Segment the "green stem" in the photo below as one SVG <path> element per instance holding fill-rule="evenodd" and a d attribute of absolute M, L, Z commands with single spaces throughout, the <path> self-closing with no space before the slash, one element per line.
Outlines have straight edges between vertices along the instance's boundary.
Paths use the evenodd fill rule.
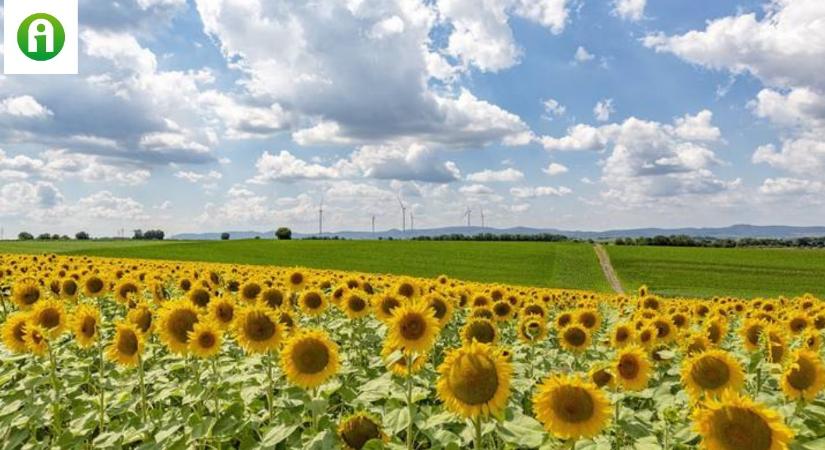
<path fill-rule="evenodd" d="M 60 436 L 61 431 L 60 408 L 60 395 L 56 372 L 56 359 L 53 351 L 51 342 L 47 342 L 47 346 L 50 360 L 50 376 L 53 389 L 53 401 L 52 408 L 53 406 L 54 433 L 53 440 Z"/>
<path fill-rule="evenodd" d="M 105 392 L 104 353 L 102 327 L 98 324 L 98 330 L 97 344 L 99 368 L 98 373 L 99 403 L 99 433 L 103 433 L 105 424 Z M 99 308 L 102 306 L 98 300 Z"/>
<path fill-rule="evenodd" d="M 478 450 L 482 449 L 482 420 L 483 420 L 481 416 L 477 416 L 473 421 L 475 432 L 474 449 Z"/>
<path fill-rule="evenodd" d="M 273 416 L 273 402 L 272 393 L 274 389 L 274 384 L 272 370 L 273 372 L 273 367 L 272 361 L 273 357 L 271 351 L 266 355 L 268 384 L 267 393 L 267 400 L 269 416 L 269 420 L 271 421 Z"/>
<path fill-rule="evenodd" d="M 616 437 L 615 441 L 616 445 L 616 449 L 620 450 L 621 448 L 623 439 L 622 428 L 620 424 L 620 410 L 623 397 L 619 396 L 615 403 L 614 414 L 614 425 L 616 432 Z"/>
<path fill-rule="evenodd" d="M 145 385 L 144 363 L 142 355 L 138 355 L 139 377 L 141 400 L 141 409 L 142 419 L 145 424 L 147 417 L 147 403 Z"/>
<path fill-rule="evenodd" d="M 406 354 L 407 377 L 406 382 L 407 386 L 406 397 L 409 419 L 407 429 L 406 438 L 407 450 L 413 450 L 413 429 L 414 407 L 412 400 L 412 369 L 413 359 L 411 354 Z"/>
<path fill-rule="evenodd" d="M 217 357 L 213 357 L 211 363 L 212 369 L 214 376 L 213 392 L 215 413 L 216 417 L 219 413 L 219 406 L 220 406 L 218 393 L 220 384 L 220 373 L 217 367 Z"/>

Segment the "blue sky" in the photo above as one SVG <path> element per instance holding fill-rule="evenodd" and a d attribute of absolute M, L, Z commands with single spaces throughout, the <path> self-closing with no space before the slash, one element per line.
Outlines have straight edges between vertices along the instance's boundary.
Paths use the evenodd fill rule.
<path fill-rule="evenodd" d="M 708 1 L 686 0 L 333 0 L 271 2 L 263 0 L 80 0 L 80 74 L 76 76 L 5 76 L 0 80 L 0 220 L 7 237 L 20 231 L 73 233 L 83 228 L 95 235 L 114 235 L 119 228 L 164 228 L 168 233 L 288 227 L 301 231 L 316 231 L 318 202 L 324 197 L 326 230 L 366 230 L 374 214 L 378 228 L 401 227 L 397 196 L 414 213 L 416 228 L 459 225 L 468 206 L 477 225 L 483 209 L 487 226 L 505 227 L 519 225 L 591 230 L 648 226 L 721 226 L 736 223 L 810 225 L 823 223 L 822 195 L 825 191 L 825 80 L 819 67 L 825 58 L 825 3 L 817 0 Z"/>

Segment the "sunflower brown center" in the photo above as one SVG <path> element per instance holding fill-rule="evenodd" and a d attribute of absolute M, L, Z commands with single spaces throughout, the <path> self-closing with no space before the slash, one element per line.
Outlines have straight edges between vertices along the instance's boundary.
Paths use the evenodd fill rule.
<path fill-rule="evenodd" d="M 423 317 L 416 313 L 412 314 L 407 314 L 402 320 L 400 324 L 400 334 L 407 340 L 418 340 L 425 334 L 426 328 L 426 323 Z"/>
<path fill-rule="evenodd" d="M 557 417 L 568 423 L 578 423 L 586 421 L 592 417 L 595 411 L 593 399 L 590 394 L 586 389 L 576 386 L 561 386 L 554 391 L 552 398 L 552 408 Z"/>
<path fill-rule="evenodd" d="M 630 335 L 629 331 L 625 328 L 623 327 L 618 329 L 617 330 L 615 336 L 617 342 L 624 342 L 628 340 Z"/>
<path fill-rule="evenodd" d="M 760 337 L 762 333 L 762 326 L 757 324 L 752 326 L 748 328 L 746 333 L 748 341 L 751 345 L 758 345 L 759 343 Z"/>
<path fill-rule="evenodd" d="M 394 309 L 400 306 L 400 302 L 396 298 L 392 297 L 385 297 L 382 301 L 381 306 L 382 312 L 388 315 L 391 314 Z"/>
<path fill-rule="evenodd" d="M 152 315 L 149 310 L 143 309 L 134 318 L 133 322 L 141 331 L 145 333 L 151 328 L 152 322 Z"/>
<path fill-rule="evenodd" d="M 569 344 L 575 347 L 579 347 L 585 344 L 587 337 L 586 333 L 581 329 L 577 327 L 572 327 L 566 329 L 563 335 L 564 340 Z"/>
<path fill-rule="evenodd" d="M 303 274 L 299 272 L 294 272 L 290 277 L 290 283 L 293 285 L 297 285 L 295 286 L 302 284 L 304 280 L 304 278 Z"/>
<path fill-rule="evenodd" d="M 503 302 L 499 302 L 494 305 L 493 309 L 495 314 L 500 317 L 504 317 L 510 314 L 511 308 L 509 303 Z"/>
<path fill-rule="evenodd" d="M 638 359 L 633 355 L 623 355 L 620 359 L 618 365 L 618 371 L 620 376 L 625 379 L 630 380 L 635 379 L 638 375 L 640 371 L 640 365 Z"/>
<path fill-rule="evenodd" d="M 572 318 L 569 314 L 564 314 L 558 317 L 557 323 L 560 327 L 564 327 L 568 325 L 571 322 Z"/>
<path fill-rule="evenodd" d="M 489 322 L 478 320 L 470 323 L 468 326 L 467 332 L 468 340 L 472 342 L 474 340 L 483 343 L 491 343 L 495 340 L 496 334 L 496 330 Z"/>
<path fill-rule="evenodd" d="M 97 326 L 97 322 L 95 318 L 90 316 L 86 316 L 83 320 L 80 327 L 81 334 L 89 339 L 95 335 Z"/>
<path fill-rule="evenodd" d="M 261 288 L 258 284 L 254 283 L 250 283 L 243 286 L 243 288 L 241 293 L 245 300 L 253 300 L 261 293 Z"/>
<path fill-rule="evenodd" d="M 76 294 L 77 290 L 77 284 L 72 280 L 67 280 L 63 282 L 62 288 L 64 293 L 69 296 L 73 296 Z"/>
<path fill-rule="evenodd" d="M 326 368 L 329 362 L 329 350 L 323 342 L 313 338 L 307 338 L 296 343 L 291 356 L 292 361 L 300 372 L 306 374 L 314 374 L 320 372 Z"/>
<path fill-rule="evenodd" d="M 738 450 L 742 449 L 755 450 L 769 450 L 772 446 L 772 432 L 769 424 L 758 414 L 747 409 L 736 407 L 725 407 L 715 412 L 713 416 L 713 432 L 721 443 L 724 450 Z"/>
<path fill-rule="evenodd" d="M 198 335 L 198 346 L 203 349 L 210 349 L 215 346 L 217 341 L 216 337 L 213 333 L 209 332 L 205 332 Z"/>
<path fill-rule="evenodd" d="M 197 316 L 194 312 L 187 309 L 180 309 L 172 312 L 168 322 L 168 330 L 175 340 L 181 343 L 189 343 L 188 333 L 192 331 L 194 324 L 198 322 Z"/>
<path fill-rule="evenodd" d="M 593 328 L 596 324 L 597 320 L 594 314 L 588 312 L 582 314 L 579 318 L 579 323 L 580 323 L 587 328 Z"/>
<path fill-rule="evenodd" d="M 657 338 L 667 338 L 670 334 L 670 325 L 663 321 L 657 321 L 653 323 L 657 330 Z"/>
<path fill-rule="evenodd" d="M 12 333 L 15 340 L 19 343 L 25 343 L 25 325 L 26 325 L 25 321 L 21 321 L 14 326 Z"/>
<path fill-rule="evenodd" d="M 42 311 L 39 316 L 39 324 L 48 329 L 55 328 L 60 324 L 61 316 L 60 312 L 53 308 L 49 308 Z"/>
<path fill-rule="evenodd" d="M 234 309 L 231 304 L 223 303 L 218 306 L 216 310 L 216 314 L 218 318 L 222 323 L 227 323 L 233 320 L 234 314 Z"/>
<path fill-rule="evenodd" d="M 799 317 L 795 317 L 797 318 L 792 319 L 790 323 L 790 327 L 792 331 L 797 332 L 799 332 L 805 329 L 807 325 L 807 321 L 803 318 Z"/>
<path fill-rule="evenodd" d="M 483 404 L 493 399 L 499 387 L 498 374 L 494 361 L 484 355 L 466 354 L 457 358 L 450 369 L 447 381 L 450 389 L 454 396 L 463 403 L 470 405 L 478 405 Z"/>
<path fill-rule="evenodd" d="M 276 289 L 268 289 L 262 293 L 262 297 L 265 302 L 269 307 L 274 308 L 279 308 L 283 303 L 283 294 L 280 290 Z"/>
<path fill-rule="evenodd" d="M 369 440 L 380 438 L 380 431 L 377 425 L 371 420 L 365 417 L 359 416 L 349 419 L 343 428 L 342 435 L 343 439 L 349 447 L 360 450 Z"/>
<path fill-rule="evenodd" d="M 816 366 L 807 358 L 798 358 L 787 376 L 787 381 L 793 388 L 801 391 L 811 387 L 814 383 L 816 379 Z"/>
<path fill-rule="evenodd" d="M 363 311 L 366 307 L 366 302 L 361 297 L 356 295 L 349 296 L 348 305 L 350 310 L 355 312 L 359 312 Z"/>
<path fill-rule="evenodd" d="M 27 286 L 23 291 L 20 297 L 23 301 L 24 304 L 29 305 L 33 304 L 39 300 L 40 296 L 40 292 L 38 288 L 34 286 Z"/>
<path fill-rule="evenodd" d="M 705 356 L 698 359 L 691 369 L 691 377 L 702 389 L 711 390 L 717 389 L 725 385 L 730 379 L 730 369 L 725 361 L 714 356 Z"/>
<path fill-rule="evenodd" d="M 96 277 L 88 279 L 86 283 L 86 287 L 87 291 L 91 294 L 96 294 L 102 291 L 104 285 L 102 280 Z"/>
<path fill-rule="evenodd" d="M 592 377 L 592 381 L 600 388 L 610 383 L 613 378 L 613 375 L 605 369 L 600 369 L 593 373 Z"/>
<path fill-rule="evenodd" d="M 438 319 L 442 319 L 447 313 L 447 308 L 443 300 L 437 298 L 430 301 L 429 305 L 431 309 L 433 309 L 435 317 Z"/>
<path fill-rule="evenodd" d="M 409 298 L 413 297 L 415 292 L 415 289 L 413 285 L 409 283 L 403 283 L 399 286 L 397 291 L 399 295 Z"/>
<path fill-rule="evenodd" d="M 265 341 L 271 338 L 275 334 L 276 326 L 267 316 L 263 314 L 256 313 L 247 317 L 244 329 L 246 336 L 253 341 Z"/>
<path fill-rule="evenodd" d="M 304 298 L 304 304 L 310 309 L 317 309 L 321 307 L 322 303 L 322 298 L 318 293 L 314 292 L 309 292 L 311 293 L 306 294 Z"/>
<path fill-rule="evenodd" d="M 127 356 L 131 356 L 137 353 L 138 347 L 138 339 L 136 335 L 133 331 L 129 330 L 125 330 L 120 333 L 117 345 L 117 348 L 119 353 Z"/>
<path fill-rule="evenodd" d="M 196 305 L 200 307 L 205 307 L 209 304 L 210 300 L 210 293 L 203 289 L 197 289 L 192 292 L 190 297 L 192 302 Z"/>
<path fill-rule="evenodd" d="M 719 326 L 713 322 L 708 329 L 708 337 L 712 343 L 718 343 L 721 339 L 721 330 Z"/>

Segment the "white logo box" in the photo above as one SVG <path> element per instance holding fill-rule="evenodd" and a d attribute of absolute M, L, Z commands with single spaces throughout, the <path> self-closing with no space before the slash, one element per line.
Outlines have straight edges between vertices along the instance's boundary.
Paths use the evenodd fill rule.
<path fill-rule="evenodd" d="M 3 19 L 4 31 L 4 40 L 3 44 L 4 62 L 3 73 L 7 75 L 76 74 L 78 73 L 78 0 L 4 0 L 4 15 Z M 42 61 L 35 61 L 26 56 L 19 48 L 17 36 L 18 29 L 23 21 L 28 17 L 37 13 L 46 13 L 56 18 L 62 24 L 65 34 L 65 43 L 60 53 L 50 60 Z"/>

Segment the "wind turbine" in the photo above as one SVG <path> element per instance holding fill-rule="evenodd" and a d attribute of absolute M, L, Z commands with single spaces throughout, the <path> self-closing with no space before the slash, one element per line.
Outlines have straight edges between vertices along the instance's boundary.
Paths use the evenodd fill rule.
<path fill-rule="evenodd" d="M 482 231 L 484 230 L 485 226 L 485 218 L 483 208 L 480 208 L 481 224 Z"/>
<path fill-rule="evenodd" d="M 371 219 L 372 227 L 372 234 L 374 238 L 375 232 L 375 215 L 372 215 Z"/>
<path fill-rule="evenodd" d="M 414 213 L 412 209 L 411 208 L 410 213 L 411 224 L 410 231 L 413 232 L 414 232 Z"/>
<path fill-rule="evenodd" d="M 323 233 L 323 212 L 324 200 L 324 196 L 322 195 L 319 206 L 318 214 L 319 214 L 319 235 L 320 237 Z"/>
<path fill-rule="evenodd" d="M 406 233 L 406 207 L 401 199 L 400 195 L 397 195 L 397 199 L 399 203 L 402 213 L 402 233 Z"/>
<path fill-rule="evenodd" d="M 471 213 L 472 211 L 468 205 L 464 214 L 466 216 L 467 222 L 467 227 L 470 227 L 471 225 Z"/>

